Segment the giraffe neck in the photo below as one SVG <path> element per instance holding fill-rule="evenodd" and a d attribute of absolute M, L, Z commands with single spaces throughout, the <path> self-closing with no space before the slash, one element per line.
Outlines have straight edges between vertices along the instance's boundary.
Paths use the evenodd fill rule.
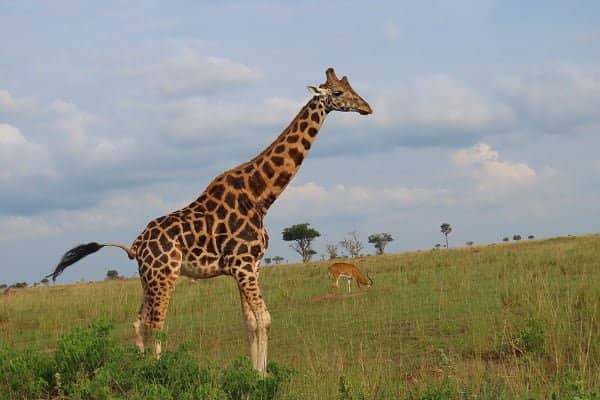
<path fill-rule="evenodd" d="M 319 97 L 313 97 L 300 111 L 292 121 L 272 143 L 256 157 L 244 165 L 253 165 L 254 171 L 249 178 L 249 186 L 256 202 L 265 212 L 284 190 L 295 175 L 311 147 L 323 123 L 328 112 L 324 103 Z"/>

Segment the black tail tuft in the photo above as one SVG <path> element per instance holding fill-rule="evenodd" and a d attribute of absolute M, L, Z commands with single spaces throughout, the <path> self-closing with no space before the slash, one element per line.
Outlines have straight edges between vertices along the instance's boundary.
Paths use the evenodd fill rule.
<path fill-rule="evenodd" d="M 80 245 L 70 250 L 65 253 L 56 267 L 53 273 L 46 276 L 46 278 L 52 277 L 52 280 L 55 281 L 58 276 L 69 266 L 73 264 L 86 256 L 95 252 L 105 246 L 95 242 L 91 242 L 89 243 Z"/>

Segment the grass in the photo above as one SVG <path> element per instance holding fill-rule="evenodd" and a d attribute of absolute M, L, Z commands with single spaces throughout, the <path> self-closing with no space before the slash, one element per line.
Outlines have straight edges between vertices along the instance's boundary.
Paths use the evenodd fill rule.
<path fill-rule="evenodd" d="M 330 297 L 322 301 L 309 301 L 330 292 L 330 281 L 326 271 L 327 262 L 268 267 L 261 271 L 261 288 L 273 319 L 270 338 L 269 359 L 295 371 L 283 389 L 283 395 L 300 399 L 324 398 L 336 399 L 600 399 L 600 234 L 507 244 L 367 257 L 354 262 L 371 276 L 375 283 L 366 295 Z M 0 339 L 3 344 L 19 351 L 33 348 L 43 354 L 55 351 L 58 337 L 87 324 L 93 319 L 108 319 L 114 326 L 113 335 L 118 343 L 133 345 L 133 321 L 141 300 L 140 283 L 134 279 L 25 289 L 0 297 Z M 236 286 L 231 278 L 221 277 L 197 282 L 181 278 L 171 303 L 167 319 L 166 350 L 176 350 L 181 343 L 189 343 L 194 358 L 199 366 L 230 365 L 248 352 L 245 329 Z M 71 268 L 85 268 L 84 262 Z"/>

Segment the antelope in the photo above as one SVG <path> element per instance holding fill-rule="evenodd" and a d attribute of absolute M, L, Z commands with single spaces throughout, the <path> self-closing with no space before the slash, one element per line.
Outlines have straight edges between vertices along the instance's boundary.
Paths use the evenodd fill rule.
<path fill-rule="evenodd" d="M 355 265 L 348 263 L 333 263 L 328 269 L 333 277 L 333 288 L 338 288 L 338 282 L 340 277 L 346 278 L 348 282 L 348 292 L 351 293 L 351 282 L 353 278 L 355 280 L 359 288 L 363 285 L 370 287 L 373 283 L 372 279 L 367 275 L 366 277 Z"/>

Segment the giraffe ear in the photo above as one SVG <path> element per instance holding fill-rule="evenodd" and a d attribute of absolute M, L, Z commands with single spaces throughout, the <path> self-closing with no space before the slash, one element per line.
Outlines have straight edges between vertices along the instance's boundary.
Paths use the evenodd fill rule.
<path fill-rule="evenodd" d="M 325 88 L 321 88 L 314 86 L 307 86 L 308 90 L 312 95 L 317 96 L 323 96 L 331 94 L 331 90 Z"/>

